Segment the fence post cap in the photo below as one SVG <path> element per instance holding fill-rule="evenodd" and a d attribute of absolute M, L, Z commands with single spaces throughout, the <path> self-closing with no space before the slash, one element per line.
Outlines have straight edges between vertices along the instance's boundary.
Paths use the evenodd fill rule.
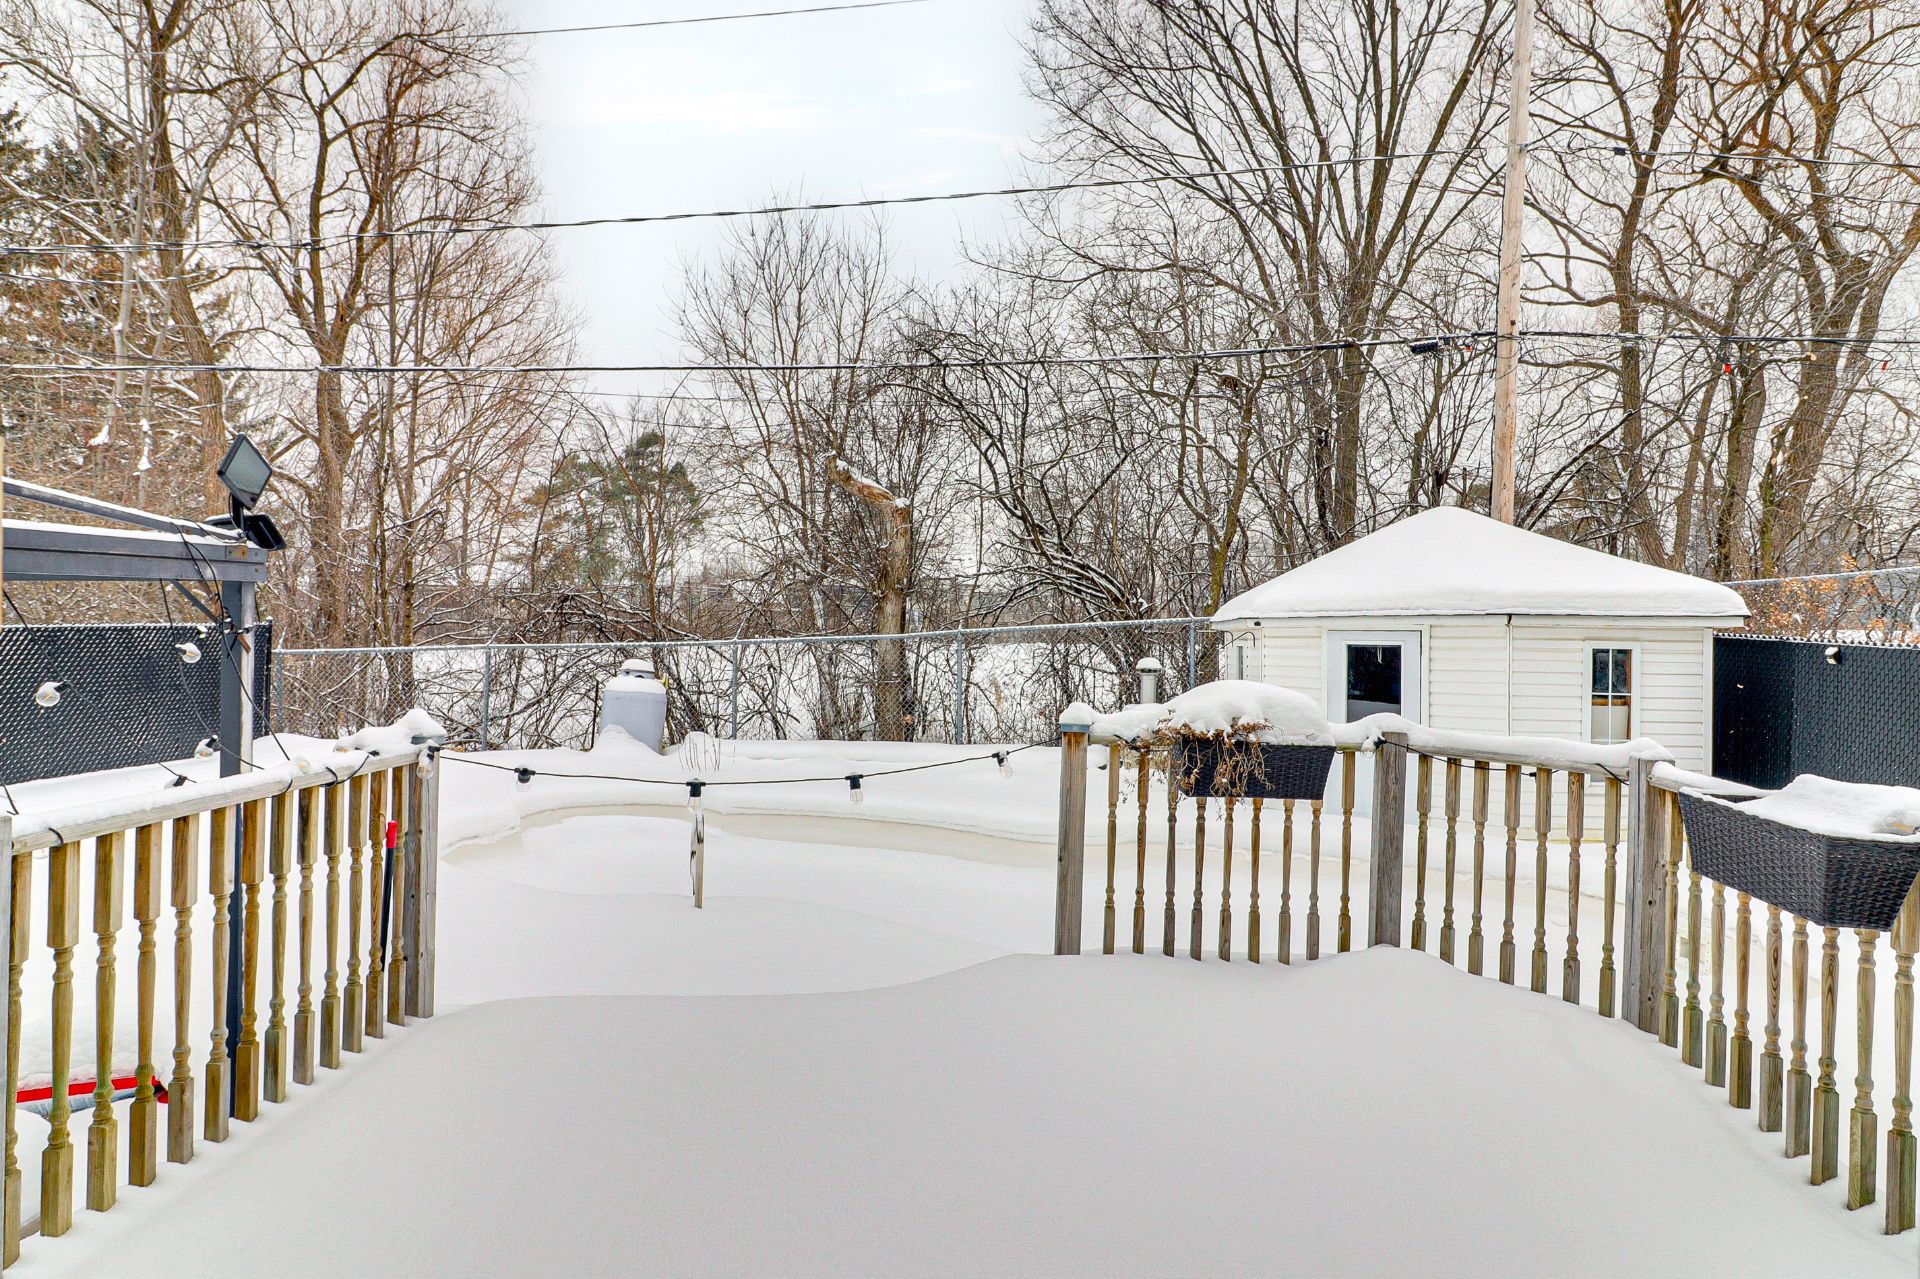
<path fill-rule="evenodd" d="M 1059 730 L 1062 734 L 1090 732 L 1097 713 L 1085 702 L 1074 702 L 1061 713 L 1059 720 Z"/>
<path fill-rule="evenodd" d="M 1144 656 L 1137 661 L 1134 668 L 1137 673 L 1158 672 L 1163 670 L 1163 665 L 1159 659 L 1151 656 Z"/>

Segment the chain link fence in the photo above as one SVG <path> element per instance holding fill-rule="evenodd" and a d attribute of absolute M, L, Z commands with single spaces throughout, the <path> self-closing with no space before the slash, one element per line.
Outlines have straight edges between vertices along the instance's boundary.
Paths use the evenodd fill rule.
<path fill-rule="evenodd" d="M 1920 645 L 1920 566 L 1913 566 L 1729 583 L 1743 595 L 1752 613 L 1747 630 L 1757 634 L 1859 643 Z"/>
<path fill-rule="evenodd" d="M 924 632 L 900 636 L 831 636 L 673 641 L 283 650 L 275 656 L 275 728 L 328 737 L 362 724 L 389 722 L 417 704 L 436 716 L 455 738 L 492 748 L 584 747 L 593 740 L 603 688 L 625 658 L 651 657 L 669 686 L 668 737 L 698 731 L 724 738 L 923 741 L 955 744 L 1051 740 L 1060 710 L 1077 699 L 1106 708 L 1136 699 L 1135 663 L 1150 656 L 1162 664 L 1162 697 L 1216 676 L 1217 648 L 1203 617 Z"/>

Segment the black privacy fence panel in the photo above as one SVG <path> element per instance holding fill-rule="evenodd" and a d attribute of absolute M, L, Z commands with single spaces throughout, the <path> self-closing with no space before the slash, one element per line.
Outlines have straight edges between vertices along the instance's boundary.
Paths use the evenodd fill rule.
<path fill-rule="evenodd" d="M 218 732 L 221 654 L 211 625 L 120 624 L 7 626 L 0 629 L 0 780 L 11 783 L 180 759 L 190 756 L 199 741 Z M 253 731 L 267 732 L 271 679 L 271 623 L 256 630 Z M 56 704 L 42 707 L 35 698 L 40 687 L 51 680 L 67 684 Z M 197 662 L 178 646 L 187 642 L 200 650 Z"/>
<path fill-rule="evenodd" d="M 1840 644 L 1721 635 L 1715 639 L 1714 771 L 1717 776 L 1773 789 L 1804 773 L 1863 783 L 1920 786 L 1920 648 Z"/>

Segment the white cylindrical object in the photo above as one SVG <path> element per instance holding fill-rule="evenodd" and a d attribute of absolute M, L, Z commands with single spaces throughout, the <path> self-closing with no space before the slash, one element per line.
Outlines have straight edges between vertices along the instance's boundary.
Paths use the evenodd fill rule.
<path fill-rule="evenodd" d="M 618 674 L 607 684 L 603 695 L 600 728 L 603 733 L 609 728 L 618 728 L 636 741 L 657 752 L 662 748 L 667 706 L 666 685 L 656 677 L 652 663 L 645 659 L 630 659 L 623 663 Z"/>
<path fill-rule="evenodd" d="M 1143 705 L 1153 705 L 1158 703 L 1158 678 L 1163 666 L 1158 659 L 1151 657 L 1143 657 L 1136 664 L 1135 668 L 1139 681 L 1139 702 Z"/>

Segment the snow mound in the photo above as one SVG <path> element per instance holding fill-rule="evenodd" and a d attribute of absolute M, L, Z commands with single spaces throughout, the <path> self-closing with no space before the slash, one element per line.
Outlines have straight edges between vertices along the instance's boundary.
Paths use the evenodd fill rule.
<path fill-rule="evenodd" d="M 1097 740 L 1136 742 L 1156 738 L 1239 735 L 1270 745 L 1327 746 L 1335 743 L 1329 724 L 1311 698 L 1292 690 L 1255 681 L 1223 680 L 1200 685 L 1159 706 L 1131 706 L 1094 720 L 1093 735 Z"/>
<path fill-rule="evenodd" d="M 1739 804 L 1742 811 L 1788 826 L 1826 836 L 1920 844 L 1920 789 L 1846 782 L 1803 773 L 1780 790 Z M 1702 797 L 1725 803 L 1710 794 Z"/>
<path fill-rule="evenodd" d="M 414 744 L 415 737 L 442 740 L 447 736 L 447 730 L 425 710 L 415 706 L 390 725 L 365 728 L 341 741 L 340 745 L 347 749 L 378 751 L 403 749 Z"/>

